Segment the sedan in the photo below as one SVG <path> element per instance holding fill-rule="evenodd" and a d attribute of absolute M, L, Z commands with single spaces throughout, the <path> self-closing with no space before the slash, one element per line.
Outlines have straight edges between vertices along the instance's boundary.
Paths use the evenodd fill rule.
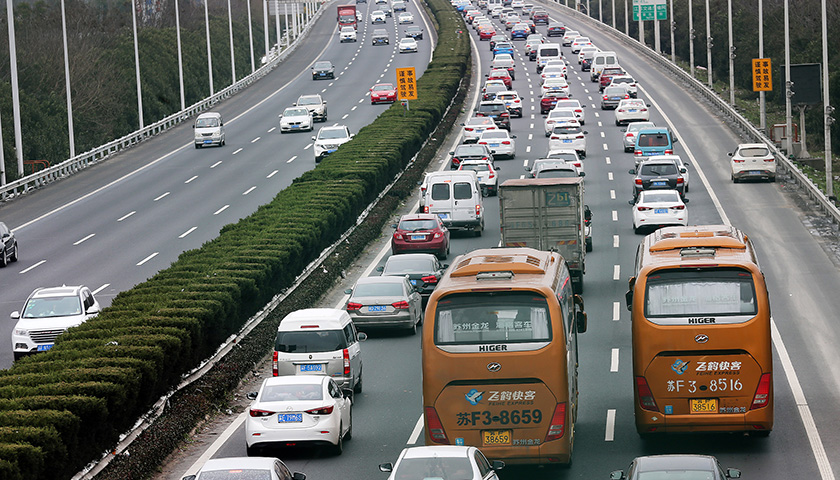
<path fill-rule="evenodd" d="M 534 162 L 533 166 L 524 168 L 530 173 L 526 176 L 530 178 L 572 178 L 581 176 L 585 176 L 585 172 L 581 172 L 574 164 L 559 160 L 541 159 Z"/>
<path fill-rule="evenodd" d="M 561 23 L 557 22 L 553 22 L 548 24 L 547 31 L 547 36 L 551 37 L 552 36 L 561 36 L 561 37 L 565 35 L 566 27 Z"/>
<path fill-rule="evenodd" d="M 586 157 L 586 138 L 585 136 L 588 132 L 582 130 L 579 125 L 566 123 L 555 125 L 549 138 L 549 150 L 560 149 L 574 149 L 582 159 Z"/>
<path fill-rule="evenodd" d="M 409 447 L 402 450 L 395 464 L 389 462 L 378 465 L 381 471 L 390 474 L 387 480 L 420 479 L 424 478 L 468 480 L 499 480 L 495 471 L 504 468 L 504 462 L 499 460 L 489 461 L 478 448 L 471 446 L 463 446 L 448 445 L 444 446 L 423 446 Z"/>
<path fill-rule="evenodd" d="M 352 289 L 345 290 L 345 293 L 350 295 L 345 308 L 358 329 L 364 330 L 368 327 L 378 327 L 406 329 L 410 335 L 416 334 L 418 325 L 422 323 L 423 315 L 422 298 L 406 277 L 392 276 L 361 277 Z M 424 233 L 407 235 L 411 237 L 427 237 Z M 395 231 L 394 238 L 404 235 Z"/>
<path fill-rule="evenodd" d="M 728 154 L 731 158 L 730 165 L 732 181 L 736 183 L 746 179 L 766 179 L 771 182 L 775 182 L 776 168 L 775 158 L 772 152 L 766 145 L 759 143 L 753 144 L 739 144 L 735 152 Z"/>
<path fill-rule="evenodd" d="M 611 78 L 609 86 L 618 85 L 625 86 L 626 89 L 631 98 L 637 98 L 638 85 L 633 77 L 629 75 L 616 75 Z"/>
<path fill-rule="evenodd" d="M 413 24 L 414 20 L 414 19 L 413 15 L 409 12 L 403 12 L 398 15 L 398 23 L 401 24 Z"/>
<path fill-rule="evenodd" d="M 633 199 L 635 200 L 641 191 L 658 189 L 661 190 L 676 190 L 684 197 L 684 179 L 682 175 L 685 171 L 685 168 L 680 168 L 674 160 L 668 159 L 664 160 L 648 160 L 641 163 L 637 169 L 629 170 L 629 173 L 634 175 L 633 188 Z"/>
<path fill-rule="evenodd" d="M 280 132 L 283 133 L 299 131 L 313 131 L 313 120 L 311 112 L 306 107 L 287 107 L 279 117 L 280 119 Z"/>
<path fill-rule="evenodd" d="M 496 94 L 500 92 L 504 92 L 508 91 L 508 87 L 505 84 L 503 80 L 487 80 L 482 90 L 482 100 L 493 100 L 496 98 Z"/>
<path fill-rule="evenodd" d="M 608 86 L 603 91 L 601 101 L 601 110 L 611 109 L 615 109 L 622 100 L 630 98 L 625 87 L 623 86 Z"/>
<path fill-rule="evenodd" d="M 494 56 L 499 54 L 506 53 L 514 56 L 514 48 L 512 44 L 506 41 L 502 42 L 497 42 L 493 49 L 493 54 Z"/>
<path fill-rule="evenodd" d="M 434 290 L 448 265 L 440 263 L 435 255 L 422 253 L 412 253 L 406 254 L 390 256 L 383 267 L 377 267 L 377 271 L 381 272 L 382 276 L 408 276 L 411 284 L 419 290 L 425 302 Z"/>
<path fill-rule="evenodd" d="M 479 35 L 479 39 L 482 41 L 486 40 L 490 40 L 496 33 L 495 29 L 491 26 L 481 26 L 478 30 Z"/>
<path fill-rule="evenodd" d="M 555 109 L 564 108 L 570 108 L 574 111 L 577 118 L 581 125 L 585 125 L 585 113 L 584 108 L 587 106 L 582 104 L 579 100 L 567 99 L 558 100 L 554 107 Z"/>
<path fill-rule="evenodd" d="M 340 42 L 357 42 L 357 35 L 355 27 L 346 26 L 341 28 L 340 35 Z"/>
<path fill-rule="evenodd" d="M 562 160 L 573 165 L 583 174 L 584 165 L 577 151 L 570 148 L 559 148 L 557 149 L 550 149 L 545 156 L 545 160 Z"/>
<path fill-rule="evenodd" d="M 568 108 L 561 108 L 559 109 L 555 108 L 545 117 L 544 126 L 545 136 L 549 138 L 556 124 L 580 125 L 578 120 L 573 110 Z"/>
<path fill-rule="evenodd" d="M 352 390 L 341 390 L 333 379 L 325 375 L 289 375 L 268 377 L 263 382 L 259 392 L 248 393 L 248 398 L 253 401 L 249 408 L 245 423 L 246 447 L 248 456 L 256 456 L 263 447 L 276 446 L 294 446 L 304 443 L 327 446 L 337 455 L 343 453 L 343 440 L 350 440 L 352 436 Z"/>
<path fill-rule="evenodd" d="M 569 97 L 568 93 L 564 90 L 549 90 L 543 94 L 540 100 L 540 113 L 544 115 L 551 111 L 557 104 L 561 100 L 568 99 Z"/>
<path fill-rule="evenodd" d="M 636 133 L 640 130 L 650 128 L 655 128 L 655 124 L 652 122 L 635 122 L 629 124 L 627 128 L 622 130 L 624 134 L 623 143 L 625 152 L 633 152 L 636 140 Z"/>
<path fill-rule="evenodd" d="M 416 40 L 423 40 L 423 29 L 418 26 L 408 26 L 405 31 L 405 36 L 413 38 Z"/>
<path fill-rule="evenodd" d="M 456 147 L 455 150 L 449 153 L 451 157 L 450 162 L 450 169 L 458 169 L 463 161 L 474 160 L 493 161 L 494 159 L 492 152 L 487 145 L 475 144 L 461 144 Z M 496 130 L 495 126 L 492 130 Z"/>
<path fill-rule="evenodd" d="M 561 40 L 561 45 L 565 47 L 569 47 L 573 43 L 574 39 L 581 35 L 578 31 L 566 29 Z"/>
<path fill-rule="evenodd" d="M 493 80 L 501 80 L 504 84 L 507 89 L 512 89 L 512 81 L 513 81 L 509 72 L 506 68 L 498 68 L 492 70 L 487 76 L 488 81 Z"/>
<path fill-rule="evenodd" d="M 0 252 L 0 267 L 6 267 L 9 262 L 16 262 L 18 259 L 18 245 L 14 233 L 7 227 L 5 223 L 0 222 L 0 240 L 2 243 L 2 252 Z"/>
<path fill-rule="evenodd" d="M 499 129 L 498 130 L 486 131 L 482 133 L 477 142 L 480 145 L 487 145 L 496 159 L 502 156 L 512 159 L 515 158 L 515 141 L 516 135 L 510 135 L 507 130 Z"/>
<path fill-rule="evenodd" d="M 391 225 L 395 230 L 391 242 L 392 254 L 396 255 L 406 253 L 432 253 L 442 260 L 448 256 L 450 247 L 450 233 L 436 214 L 416 213 L 402 216 L 397 224 Z"/>
<path fill-rule="evenodd" d="M 207 460 L 196 475 L 185 476 L 182 480 L 241 480 L 245 478 L 258 478 L 264 480 L 306 480 L 306 475 L 300 472 L 290 472 L 286 465 L 278 458 L 264 457 L 225 457 L 223 458 L 215 458 Z"/>
<path fill-rule="evenodd" d="M 484 130 L 494 130 L 498 128 L 492 118 L 481 116 L 476 116 L 469 119 L 464 123 L 461 124 L 462 127 L 463 143 L 468 144 L 477 142 L 479 137 Z M 452 168 L 458 168 L 456 166 Z"/>
<path fill-rule="evenodd" d="M 400 40 L 398 45 L 398 49 L 399 53 L 416 53 L 418 50 L 418 44 L 414 38 L 408 37 Z"/>
<path fill-rule="evenodd" d="M 571 45 L 571 53 L 576 56 L 584 46 L 593 46 L 589 38 L 584 36 L 580 36 L 575 38 Z"/>
<path fill-rule="evenodd" d="M 313 80 L 321 79 L 325 78 L 334 79 L 335 77 L 335 68 L 330 61 L 318 61 L 314 63 L 311 71 Z"/>
<path fill-rule="evenodd" d="M 517 24 L 512 27 L 511 32 L 511 40 L 517 40 L 515 39 L 525 40 L 530 33 L 531 33 L 530 29 L 527 24 Z"/>
<path fill-rule="evenodd" d="M 701 478 L 709 480 L 723 480 L 740 478 L 741 474 L 739 470 L 731 468 L 723 469 L 717 459 L 713 456 L 678 454 L 658 455 L 638 457 L 633 460 L 628 469 L 629 474 L 619 470 L 611 472 L 609 480 L 638 480 L 644 478 Z"/>
<path fill-rule="evenodd" d="M 503 34 L 496 34 L 496 35 L 491 36 L 489 46 L 491 51 L 495 50 L 495 45 L 498 43 L 503 42 L 507 42 L 507 37 Z"/>
<path fill-rule="evenodd" d="M 395 102 L 397 99 L 397 94 L 395 86 L 389 83 L 381 83 L 373 86 L 370 90 L 371 104 L 375 104 L 383 102 Z"/>
<path fill-rule="evenodd" d="M 384 24 L 386 21 L 386 15 L 384 11 L 380 10 L 375 10 L 377 11 L 372 12 L 370 16 L 372 25 L 373 24 Z"/>
<path fill-rule="evenodd" d="M 679 193 L 675 190 L 650 190 L 640 192 L 636 199 L 629 202 L 633 207 L 633 224 L 634 232 L 638 234 L 644 229 L 649 227 L 653 229 L 671 225 L 687 226 L 687 215 L 686 204 L 689 199 L 682 199 Z"/>
<path fill-rule="evenodd" d="M 615 125 L 620 126 L 631 122 L 642 121 L 650 121 L 650 112 L 649 110 L 650 104 L 646 104 L 643 100 L 630 98 L 632 99 L 623 99 L 619 101 L 615 111 Z"/>
<path fill-rule="evenodd" d="M 471 170 L 475 172 L 478 178 L 483 196 L 498 195 L 498 186 L 499 176 L 497 170 L 501 169 L 495 166 L 490 158 L 484 160 L 466 160 L 460 163 L 459 170 Z"/>
<path fill-rule="evenodd" d="M 565 79 L 567 75 L 567 68 L 561 65 L 546 65 L 540 74 L 540 84 L 542 84 L 548 79 L 554 79 L 558 78 Z"/>
<path fill-rule="evenodd" d="M 545 80 L 541 86 L 541 94 L 544 95 L 551 90 L 560 90 L 564 92 L 567 99 L 570 95 L 570 88 L 565 78 L 550 78 Z"/>

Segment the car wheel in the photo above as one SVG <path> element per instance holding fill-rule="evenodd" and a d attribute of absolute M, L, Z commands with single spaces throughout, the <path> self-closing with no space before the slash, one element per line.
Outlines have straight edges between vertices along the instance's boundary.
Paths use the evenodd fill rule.
<path fill-rule="evenodd" d="M 283 134 L 287 133 L 285 130 L 284 132 L 281 128 L 280 133 Z"/>
<path fill-rule="evenodd" d="M 685 192 L 688 193 L 689 191 L 689 185 L 687 184 L 685 184 Z"/>
<path fill-rule="evenodd" d="M 768 178 L 768 182 L 773 183 L 775 182 L 775 176 L 772 176 Z M 769 431 L 768 434 L 769 436 Z"/>
<path fill-rule="evenodd" d="M 226 143 L 224 139 L 222 139 L 220 143 L 220 147 L 221 145 L 222 147 L 226 145 Z"/>
<path fill-rule="evenodd" d="M 353 428 L 352 421 L 352 416 L 353 414 L 352 405 L 351 403 L 349 418 L 350 416 L 350 425 L 345 435 L 345 440 L 350 441 L 348 440 L 352 440 L 352 426 Z"/>
<path fill-rule="evenodd" d="M 362 381 L 362 373 L 360 373 L 359 377 L 356 384 L 355 384 L 353 389 L 354 393 L 361 393 L 363 388 Z"/>
<path fill-rule="evenodd" d="M 13 355 L 14 361 L 17 361 L 26 356 L 26 353 L 20 352 L 13 352 Z"/>
<path fill-rule="evenodd" d="M 342 428 L 343 430 L 343 425 L 339 425 L 339 434 L 337 440 L 337 444 L 333 446 L 332 450 L 334 455 L 339 456 L 343 453 L 343 435 L 341 434 Z"/>
<path fill-rule="evenodd" d="M 195 144 L 195 149 L 200 149 L 201 147 L 199 144 Z"/>
<path fill-rule="evenodd" d="M 5 251 L 5 247 L 1 253 L 0 251 L 0 267 L 6 267 L 8 264 L 8 258 L 6 250 Z"/>
<path fill-rule="evenodd" d="M 592 252 L 593 248 L 592 238 L 587 238 L 585 242 L 585 248 L 586 252 Z"/>
<path fill-rule="evenodd" d="M 621 126 L 621 122 L 620 122 L 617 120 L 615 120 L 615 126 Z"/>
<path fill-rule="evenodd" d="M 18 260 L 18 246 L 16 242 L 13 247 L 12 253 L 9 258 L 13 262 L 17 262 Z"/>
<path fill-rule="evenodd" d="M 416 322 L 412 322 L 411 326 L 409 327 L 407 331 L 408 335 L 416 335 L 417 331 L 417 324 Z"/>

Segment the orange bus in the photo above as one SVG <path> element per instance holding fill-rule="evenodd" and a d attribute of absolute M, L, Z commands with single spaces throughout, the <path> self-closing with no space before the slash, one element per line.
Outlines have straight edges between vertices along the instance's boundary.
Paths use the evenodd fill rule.
<path fill-rule="evenodd" d="M 721 225 L 662 228 L 644 238 L 637 251 L 634 277 L 630 278 L 626 301 L 631 311 L 635 413 L 636 428 L 640 435 L 670 432 L 745 432 L 758 436 L 768 436 L 773 427 L 773 391 L 770 307 L 766 286 L 750 239 L 736 228 Z"/>
<path fill-rule="evenodd" d="M 573 293 L 568 265 L 558 253 L 525 248 L 479 249 L 458 257 L 440 281 L 427 305 L 422 340 L 422 368 L 425 439 L 427 445 L 446 444 L 477 446 L 488 458 L 503 460 L 509 464 L 568 464 L 571 458 L 578 401 L 578 355 L 577 334 L 586 331 L 586 321 L 582 297 Z"/>

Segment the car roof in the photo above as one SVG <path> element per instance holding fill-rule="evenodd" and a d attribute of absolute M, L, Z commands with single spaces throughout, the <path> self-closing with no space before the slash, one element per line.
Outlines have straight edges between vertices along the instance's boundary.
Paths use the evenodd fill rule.
<path fill-rule="evenodd" d="M 682 469 L 715 469 L 717 463 L 714 457 L 702 455 L 653 455 L 651 456 L 638 457 L 634 461 L 640 471 L 664 470 L 677 468 Z"/>
<path fill-rule="evenodd" d="M 423 253 L 410 253 L 406 254 L 393 255 L 386 260 L 386 266 L 392 259 L 418 260 L 422 259 L 423 260 L 435 261 L 437 257 L 433 254 Z M 469 171 L 469 173 L 475 174 L 475 172 Z M 467 172 L 457 172 L 462 174 Z"/>
<path fill-rule="evenodd" d="M 274 464 L 278 459 L 270 457 L 228 457 L 226 458 L 215 458 L 208 460 L 201 468 L 200 472 L 235 469 L 262 469 L 273 470 Z"/>
<path fill-rule="evenodd" d="M 306 384 L 312 384 L 319 385 L 324 383 L 331 378 L 326 375 L 282 375 L 269 377 L 264 379 L 263 386 Z"/>
<path fill-rule="evenodd" d="M 409 447 L 403 450 L 402 458 L 417 458 L 440 457 L 464 457 L 469 458 L 474 447 L 468 446 L 461 446 L 450 445 L 446 446 L 425 446 Z"/>
<path fill-rule="evenodd" d="M 217 112 L 207 112 L 199 115 L 198 115 L 197 119 L 200 118 L 220 118 L 221 114 Z"/>
<path fill-rule="evenodd" d="M 59 296 L 73 296 L 77 295 L 83 286 L 71 286 L 51 287 L 39 288 L 30 296 L 33 298 L 54 297 Z"/>
<path fill-rule="evenodd" d="M 388 284 L 401 283 L 405 281 L 405 277 L 395 276 L 371 276 L 367 277 L 363 277 L 357 280 L 356 285 L 369 284 Z"/>
<path fill-rule="evenodd" d="M 417 213 L 409 214 L 400 216 L 400 221 L 411 220 L 433 220 L 438 217 L 437 214 Z"/>
<path fill-rule="evenodd" d="M 770 149 L 769 148 L 767 144 L 761 143 L 746 143 L 744 144 L 738 144 L 738 148 L 761 148 L 761 147 Z"/>

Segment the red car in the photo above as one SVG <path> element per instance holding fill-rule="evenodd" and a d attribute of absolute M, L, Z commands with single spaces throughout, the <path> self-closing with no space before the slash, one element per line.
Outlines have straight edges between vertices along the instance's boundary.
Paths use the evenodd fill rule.
<path fill-rule="evenodd" d="M 622 68 L 618 67 L 604 67 L 600 75 L 599 91 L 603 91 L 606 86 L 610 84 L 613 76 L 618 75 L 624 75 L 625 73 Z"/>
<path fill-rule="evenodd" d="M 541 98 L 540 103 L 540 108 L 541 114 L 545 115 L 553 109 L 557 103 L 558 100 L 562 100 L 570 98 L 565 92 L 561 90 L 550 90 Z"/>
<path fill-rule="evenodd" d="M 371 105 L 383 102 L 396 102 L 397 98 L 396 88 L 393 84 L 387 83 L 375 84 L 370 90 Z"/>
<path fill-rule="evenodd" d="M 509 71 L 505 68 L 500 68 L 498 69 L 493 69 L 488 76 L 488 80 L 502 80 L 507 88 L 508 89 L 512 89 L 512 78 Z"/>
<path fill-rule="evenodd" d="M 480 40 L 484 41 L 485 40 L 490 40 L 496 33 L 495 29 L 491 27 L 483 27 L 479 29 L 479 36 Z"/>
<path fill-rule="evenodd" d="M 549 20 L 549 14 L 545 11 L 532 12 L 531 20 L 536 24 L 548 24 Z"/>
<path fill-rule="evenodd" d="M 440 259 L 445 259 L 449 252 L 450 231 L 444 226 L 437 214 L 418 213 L 403 215 L 397 224 L 391 226 L 396 230 L 391 238 L 392 254 L 396 255 L 402 253 L 422 253 L 426 252 L 435 254 Z"/>

